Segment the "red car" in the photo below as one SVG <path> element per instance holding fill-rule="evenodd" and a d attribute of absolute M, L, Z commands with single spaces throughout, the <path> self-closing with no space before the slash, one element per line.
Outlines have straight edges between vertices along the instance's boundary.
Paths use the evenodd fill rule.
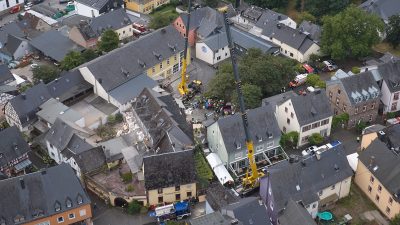
<path fill-rule="evenodd" d="M 12 6 L 14 7 L 10 8 L 9 13 L 12 14 L 17 13 L 21 10 L 21 6 L 19 5 L 15 5 L 17 6 Z"/>
<path fill-rule="evenodd" d="M 303 68 L 308 72 L 306 73 L 312 74 L 310 73 L 314 73 L 314 68 L 309 65 L 305 63 L 304 65 L 303 63 Z"/>

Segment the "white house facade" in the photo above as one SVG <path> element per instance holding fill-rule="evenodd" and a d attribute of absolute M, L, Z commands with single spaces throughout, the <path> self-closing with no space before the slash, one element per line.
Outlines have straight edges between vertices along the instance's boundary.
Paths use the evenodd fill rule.
<path fill-rule="evenodd" d="M 203 42 L 199 42 L 197 43 L 196 44 L 196 58 L 197 58 L 211 65 L 213 65 L 230 57 L 230 52 L 228 46 L 215 50 L 216 51 L 213 50 Z"/>
<path fill-rule="evenodd" d="M 400 90 L 395 92 L 391 92 L 388 87 L 388 86 L 385 80 L 383 80 L 381 90 L 381 100 L 384 106 L 383 109 L 384 113 L 400 111 L 400 103 L 399 99 L 400 95 Z M 400 83 L 398 84 L 399 86 L 397 87 L 400 87 Z"/>

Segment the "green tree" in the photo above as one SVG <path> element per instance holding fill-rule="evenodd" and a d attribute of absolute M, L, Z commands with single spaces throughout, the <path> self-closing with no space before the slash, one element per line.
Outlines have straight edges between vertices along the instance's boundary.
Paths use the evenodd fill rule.
<path fill-rule="evenodd" d="M 263 8 L 275 9 L 279 9 L 287 7 L 288 1 L 289 0 L 248 0 L 249 3 L 260 7 Z"/>
<path fill-rule="evenodd" d="M 137 200 L 134 200 L 128 204 L 127 212 L 130 214 L 134 214 L 139 213 L 141 209 L 141 205 L 140 204 Z"/>
<path fill-rule="evenodd" d="M 310 12 L 305 11 L 301 13 L 300 13 L 297 20 L 298 24 L 299 24 L 304 21 L 308 21 L 314 23 L 316 22 L 316 17 L 309 13 Z"/>
<path fill-rule="evenodd" d="M 328 16 L 323 18 L 323 26 L 321 40 L 321 47 L 323 52 L 335 59 L 342 59 L 350 57 L 363 57 L 368 55 L 371 51 L 371 47 L 380 42 L 379 32 L 383 32 L 384 25 L 380 18 L 373 14 L 368 13 L 354 6 L 350 6 L 344 11 L 334 16 Z"/>
<path fill-rule="evenodd" d="M 280 142 L 279 142 L 282 147 L 288 149 L 286 148 L 291 148 L 296 147 L 298 143 L 299 133 L 295 131 L 291 131 L 293 132 L 284 133 L 281 137 Z"/>
<path fill-rule="evenodd" d="M 361 133 L 364 129 L 365 128 L 367 127 L 367 123 L 363 121 L 359 121 L 356 125 L 356 131 L 357 129 L 358 133 Z"/>
<path fill-rule="evenodd" d="M 345 8 L 350 4 L 350 0 L 303 0 L 305 1 L 304 8 L 308 10 L 313 15 L 319 18 L 326 15 L 332 15 L 336 14 L 341 11 Z"/>
<path fill-rule="evenodd" d="M 323 140 L 324 142 L 324 137 L 318 133 L 313 133 L 308 139 L 310 144 L 313 145 L 318 145 L 322 144 Z"/>
<path fill-rule="evenodd" d="M 389 16 L 389 21 L 386 27 L 386 40 L 394 47 L 392 48 L 396 48 L 399 46 L 400 42 L 400 14 L 398 15 L 394 15 L 390 17 Z"/>
<path fill-rule="evenodd" d="M 158 29 L 167 26 L 173 22 L 179 15 L 173 10 L 172 10 L 165 12 L 161 12 L 153 14 L 150 21 L 149 27 L 153 29 Z"/>
<path fill-rule="evenodd" d="M 333 116 L 332 123 L 332 128 L 336 128 L 340 126 L 339 125 L 343 124 L 347 124 L 347 123 L 349 120 L 349 114 L 347 113 L 343 113 L 335 116 Z"/>
<path fill-rule="evenodd" d="M 206 94 L 207 97 L 215 97 L 219 99 L 223 99 L 229 101 L 231 100 L 231 95 L 235 88 L 233 73 L 232 67 L 230 63 L 226 62 L 220 65 L 218 70 L 216 74 L 213 78 L 211 82 L 209 82 L 208 87 Z"/>
<path fill-rule="evenodd" d="M 205 0 L 205 4 L 210 7 L 213 8 L 217 7 L 218 3 L 218 0 Z"/>
<path fill-rule="evenodd" d="M 22 86 L 19 88 L 19 92 L 21 93 L 25 92 L 25 91 L 33 86 L 34 85 L 30 83 L 26 83 L 28 84 Z"/>
<path fill-rule="evenodd" d="M 390 225 L 400 225 L 400 214 L 396 214 L 396 215 L 392 220 L 391 218 Z"/>
<path fill-rule="evenodd" d="M 64 58 L 62 62 L 61 63 L 61 69 L 66 70 L 70 70 L 84 63 L 84 58 L 83 58 L 81 53 L 76 51 L 70 51 Z"/>
<path fill-rule="evenodd" d="M 82 56 L 85 62 L 91 61 L 92 60 L 98 57 L 98 55 L 96 51 L 92 49 L 89 49 L 85 50 L 82 54 Z"/>
<path fill-rule="evenodd" d="M 359 74 L 361 71 L 362 70 L 358 67 L 352 67 L 351 72 L 355 74 Z"/>
<path fill-rule="evenodd" d="M 37 67 L 33 69 L 32 68 L 33 76 L 33 80 L 35 84 L 40 83 L 38 82 L 42 81 L 46 84 L 52 81 L 58 77 L 60 72 L 56 67 L 48 65 L 41 65 Z"/>
<path fill-rule="evenodd" d="M 119 45 L 119 38 L 117 33 L 110 29 L 108 30 L 106 30 L 101 36 L 101 38 L 99 42 L 98 43 L 98 47 L 100 51 L 104 52 L 108 52 L 118 47 Z"/>
<path fill-rule="evenodd" d="M 315 87 L 321 88 L 325 88 L 326 86 L 325 80 L 324 82 L 319 75 L 315 74 L 310 74 L 307 76 L 306 83 L 309 85 Z"/>
<path fill-rule="evenodd" d="M 246 108 L 247 109 L 252 109 L 261 106 L 262 94 L 261 88 L 258 86 L 251 84 L 244 84 L 242 87 L 242 91 Z M 238 96 L 236 90 L 233 93 L 232 98 L 232 102 L 234 102 L 238 107 Z"/>

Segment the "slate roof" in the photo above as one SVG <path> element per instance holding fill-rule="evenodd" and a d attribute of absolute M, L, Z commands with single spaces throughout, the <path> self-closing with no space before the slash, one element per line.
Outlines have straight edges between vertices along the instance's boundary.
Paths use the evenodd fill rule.
<path fill-rule="evenodd" d="M 15 79 L 11 72 L 6 64 L 0 64 L 0 85 L 4 85 L 9 83 L 15 80 Z"/>
<path fill-rule="evenodd" d="M 263 105 L 270 104 L 272 108 L 285 102 L 290 99 L 293 105 L 297 119 L 300 125 L 301 126 L 330 117 L 333 113 L 331 108 L 327 97 L 324 90 L 320 90 L 306 95 L 299 95 L 291 91 L 264 99 L 263 100 Z"/>
<path fill-rule="evenodd" d="M 14 36 L 10 34 L 8 35 L 7 44 L 1 49 L 6 49 L 7 53 L 9 53 L 11 57 L 12 56 L 24 40 L 25 39 Z"/>
<path fill-rule="evenodd" d="M 117 30 L 119 29 L 127 26 L 132 23 L 128 15 L 123 8 L 119 8 L 119 9 L 114 10 L 96 17 L 89 20 L 90 21 L 89 23 L 92 30 L 97 33 L 98 36 L 100 36 L 106 28 L 107 29 Z"/>
<path fill-rule="evenodd" d="M 222 184 L 218 182 L 213 182 L 215 183 L 210 184 L 208 188 L 207 189 L 206 198 L 207 202 L 211 207 L 214 211 L 220 211 L 221 208 L 228 205 L 239 201 L 240 197 L 236 195 L 229 189 L 223 186 L 222 185 Z"/>
<path fill-rule="evenodd" d="M 103 7 L 111 2 L 111 0 L 77 0 L 77 2 L 85 5 L 98 10 L 102 9 Z"/>
<path fill-rule="evenodd" d="M 295 225 L 293 224 L 300 225 L 316 225 L 316 223 L 308 212 L 304 207 L 304 206 L 290 199 L 287 204 L 285 208 L 279 216 L 279 221 L 280 225 Z"/>
<path fill-rule="evenodd" d="M 242 16 L 253 21 L 254 22 L 258 21 L 261 16 L 262 15 L 264 10 L 262 8 L 255 6 L 251 6 L 242 11 L 241 14 Z"/>
<path fill-rule="evenodd" d="M 395 92 L 400 91 L 400 60 L 392 62 L 392 61 L 382 64 L 379 65 L 378 68 L 379 73 L 385 81 L 390 91 L 390 92 L 394 93 Z"/>
<path fill-rule="evenodd" d="M 88 173 L 96 170 L 100 168 L 104 165 L 106 164 L 106 160 L 105 155 L 101 147 L 95 147 L 97 148 L 92 148 L 83 152 L 75 154 L 72 156 L 76 162 L 83 173 Z"/>
<path fill-rule="evenodd" d="M 71 71 L 63 71 L 58 78 L 54 80 L 47 84 L 46 85 L 50 94 L 53 98 L 57 98 L 62 102 L 76 95 L 92 88 L 92 85 L 87 82 L 83 77 L 78 70 L 75 70 Z"/>
<path fill-rule="evenodd" d="M 375 139 L 365 150 L 359 153 L 359 159 L 379 181 L 390 193 L 394 195 L 396 194 L 399 197 L 395 200 L 400 203 L 400 159 L 398 155 L 397 155 L 387 147 L 385 143 L 378 139 Z M 374 158 L 371 160 L 372 156 Z"/>
<path fill-rule="evenodd" d="M 121 159 L 123 159 L 122 149 L 128 147 L 128 145 L 122 137 L 117 137 L 104 142 L 102 142 L 101 145 L 105 155 L 107 163 L 108 162 L 112 162 Z"/>
<path fill-rule="evenodd" d="M 192 219 L 190 219 L 189 224 L 192 225 L 231 225 L 231 219 L 221 216 L 223 215 L 219 212 L 214 212 L 209 214 L 208 214 Z M 244 225 L 241 222 L 236 225 Z"/>
<path fill-rule="evenodd" d="M 45 84 L 40 83 L 30 88 L 25 92 L 13 98 L 9 101 L 19 118 L 23 127 L 36 121 L 37 118 L 36 113 L 37 108 L 52 97 L 51 96 Z"/>
<path fill-rule="evenodd" d="M 232 211 L 233 213 L 234 218 L 240 221 L 245 225 L 271 225 L 271 223 L 267 214 L 267 211 L 265 206 L 259 203 L 259 201 L 258 197 L 246 197 L 248 198 L 243 198 L 239 200 L 239 202 L 234 203 L 227 206 L 223 207 L 223 211 L 225 212 L 225 210 Z"/>
<path fill-rule="evenodd" d="M 207 6 L 205 7 L 199 8 L 193 11 L 191 11 L 191 15 L 189 27 L 191 31 L 192 30 L 197 29 L 201 24 L 204 17 L 206 17 L 207 14 L 210 15 L 216 12 L 216 10 Z M 187 22 L 187 13 L 181 13 L 180 16 L 182 20 L 184 25 L 186 26 Z"/>
<path fill-rule="evenodd" d="M 90 17 L 83 16 L 78 14 L 74 14 L 70 15 L 67 15 L 63 17 L 62 16 L 61 25 L 65 25 L 69 27 L 78 26 L 82 21 L 86 21 L 90 19 Z"/>
<path fill-rule="evenodd" d="M 132 103 L 132 106 L 142 123 L 152 139 L 148 146 L 154 150 L 158 149 L 162 152 L 180 151 L 185 149 L 192 148 L 193 143 L 192 136 L 193 132 L 191 126 L 187 123 L 185 115 L 179 107 L 174 98 L 170 94 L 166 95 L 161 95 L 147 88 L 145 88 L 138 97 L 135 102 Z"/>
<path fill-rule="evenodd" d="M 7 43 L 8 35 L 10 34 L 19 37 L 24 37 L 25 35 L 21 28 L 17 25 L 17 22 L 12 22 L 7 24 L 6 24 L 0 28 L 0 43 L 4 45 L 5 44 Z"/>
<path fill-rule="evenodd" d="M 310 35 L 311 39 L 319 43 L 321 36 L 321 31 L 322 31 L 320 26 L 310 22 L 311 21 L 303 21 L 299 26 L 299 30 L 301 30 L 305 33 Z"/>
<path fill-rule="evenodd" d="M 186 184 L 196 183 L 196 177 L 194 155 L 194 150 L 187 150 L 185 151 L 181 151 L 162 154 L 144 157 L 143 160 L 145 186 L 147 190 L 152 190 L 156 189 L 161 188 L 173 187 Z"/>
<path fill-rule="evenodd" d="M 208 10 L 207 10 L 204 16 L 200 22 L 199 26 L 196 31 L 197 35 L 201 38 L 205 38 L 217 32 L 224 27 L 223 15 L 214 9 L 210 9 Z"/>
<path fill-rule="evenodd" d="M 122 104 L 124 104 L 136 97 L 142 92 L 144 88 L 152 88 L 156 86 L 157 86 L 157 82 L 152 79 L 144 73 L 143 73 L 125 83 L 110 91 L 109 94 L 119 102 Z"/>
<path fill-rule="evenodd" d="M 245 32 L 231 26 L 231 33 L 234 44 L 238 45 L 241 47 L 246 49 L 255 48 L 262 50 L 265 53 L 271 53 L 280 48 L 271 42 L 265 40 L 255 36 L 249 33 Z M 220 33 L 216 34 L 209 37 L 203 41 L 208 47 L 214 51 L 218 50 L 224 47 L 227 47 L 228 45 L 227 37 L 225 31 Z"/>
<path fill-rule="evenodd" d="M 388 146 L 388 147 L 393 148 L 398 151 L 400 150 L 400 138 L 399 140 L 400 134 L 400 124 L 395 124 L 397 125 L 390 126 L 385 129 L 384 128 L 385 135 L 383 139 L 387 142 Z"/>
<path fill-rule="evenodd" d="M 290 46 L 295 49 L 299 50 L 302 53 L 304 53 L 315 43 L 308 35 L 301 31 L 290 27 L 283 24 L 276 20 L 272 20 L 262 18 L 256 23 L 256 27 L 262 28 L 262 35 L 270 38 L 274 38 Z"/>
<path fill-rule="evenodd" d="M 73 170 L 68 164 L 61 164 L 44 170 L 13 178 L 2 180 L 0 182 L 0 207 L 1 217 L 5 220 L 5 224 L 14 224 L 14 220 L 17 215 L 24 217 L 24 223 L 28 223 L 31 221 L 37 220 L 37 218 L 33 218 L 33 214 L 39 210 L 44 214 L 44 217 L 49 217 L 73 209 L 80 207 L 84 205 L 90 204 L 90 200 Z M 55 205 L 60 203 L 61 210 L 57 212 L 55 210 Z M 70 200 L 72 204 L 71 208 L 67 208 L 66 205 L 67 200 Z M 82 200 L 82 204 L 78 204 L 78 200 Z M 24 184 L 24 188 L 22 188 L 22 181 Z"/>
<path fill-rule="evenodd" d="M 275 204 L 274 204 L 278 211 L 284 208 L 288 201 L 292 199 L 295 201 L 301 201 L 306 205 L 316 201 L 319 199 L 317 195 L 318 192 L 339 182 L 352 176 L 353 172 L 347 160 L 345 151 L 342 145 L 339 146 L 321 153 L 321 157 L 318 161 L 315 156 L 311 156 L 300 162 L 289 163 L 289 161 L 283 161 L 269 168 L 269 175 L 272 192 L 274 198 Z M 264 186 L 268 182 L 266 178 L 262 178 L 261 185 Z M 299 187 L 299 192 L 297 189 L 297 184 Z M 262 186 L 261 190 L 265 190 Z"/>
<path fill-rule="evenodd" d="M 82 118 L 82 116 L 76 111 L 66 106 L 57 100 L 53 98 L 50 98 L 50 99 L 41 105 L 40 108 L 41 110 L 36 113 L 38 117 L 43 119 L 51 124 L 55 124 L 54 123 L 57 118 L 60 118 L 67 121 L 75 122 Z"/>
<path fill-rule="evenodd" d="M 272 134 L 273 139 L 280 137 L 281 133 L 274 114 L 273 109 L 269 106 L 264 106 L 258 108 L 247 110 L 248 120 L 251 138 L 254 140 L 258 140 L 260 138 L 268 142 L 270 134 Z M 245 135 L 242 123 L 241 115 L 237 112 L 236 114 L 221 118 L 217 121 L 222 137 L 223 141 L 228 152 L 236 151 L 237 147 L 236 146 L 240 143 L 241 146 L 246 146 L 245 139 Z"/>
<path fill-rule="evenodd" d="M 29 151 L 30 151 L 30 147 L 24 139 L 17 127 L 13 126 L 0 131 L 0 167 L 6 166 L 6 165 Z"/>
<path fill-rule="evenodd" d="M 371 91 L 379 94 L 380 90 L 380 89 L 374 78 L 374 77 L 371 71 L 367 71 L 362 73 L 346 77 L 336 80 L 331 81 L 327 81 L 327 86 L 338 84 L 342 86 L 348 97 L 350 102 L 353 106 L 357 104 L 352 96 L 353 95 L 354 97 L 356 92 L 357 92 L 362 95 L 363 91 L 363 90 L 367 92 L 371 93 Z M 368 99 L 372 99 L 374 98 L 370 98 Z"/>
<path fill-rule="evenodd" d="M 400 2 L 397 0 L 368 0 L 364 2 L 358 7 L 370 13 L 376 14 L 379 17 L 386 22 L 387 20 L 388 22 L 389 17 L 393 15 L 400 14 Z"/>
<path fill-rule="evenodd" d="M 171 25 L 153 32 L 110 52 L 87 63 L 82 65 L 81 67 L 87 67 L 92 74 L 93 74 L 97 81 L 101 80 L 102 86 L 107 92 L 125 83 L 141 74 L 149 68 L 176 54 L 184 49 L 184 39 Z M 159 60 L 154 53 L 160 54 L 162 58 Z M 142 61 L 145 66 L 140 65 Z M 175 51 L 171 46 L 175 46 Z"/>
<path fill-rule="evenodd" d="M 81 51 L 84 49 L 71 41 L 68 37 L 64 36 L 59 32 L 55 30 L 51 30 L 46 32 L 45 32 L 38 36 L 32 39 L 30 43 L 31 45 L 40 51 L 45 55 L 59 62 L 63 60 L 66 54 L 71 51 Z"/>

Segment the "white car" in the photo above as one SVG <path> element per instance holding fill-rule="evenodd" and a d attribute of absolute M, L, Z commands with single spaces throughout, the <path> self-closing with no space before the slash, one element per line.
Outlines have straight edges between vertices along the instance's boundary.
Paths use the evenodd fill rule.
<path fill-rule="evenodd" d="M 307 149 L 302 151 L 302 155 L 305 156 L 312 154 L 315 154 L 315 151 L 319 148 L 316 146 L 312 146 L 308 148 Z"/>
<path fill-rule="evenodd" d="M 31 64 L 30 67 L 32 69 L 38 68 L 40 66 L 38 64 L 34 63 L 35 64 Z"/>
<path fill-rule="evenodd" d="M 71 1 L 67 3 L 67 6 L 74 5 L 74 2 Z"/>
<path fill-rule="evenodd" d="M 31 9 L 31 7 L 26 5 L 24 7 L 24 11 L 27 11 Z"/>

